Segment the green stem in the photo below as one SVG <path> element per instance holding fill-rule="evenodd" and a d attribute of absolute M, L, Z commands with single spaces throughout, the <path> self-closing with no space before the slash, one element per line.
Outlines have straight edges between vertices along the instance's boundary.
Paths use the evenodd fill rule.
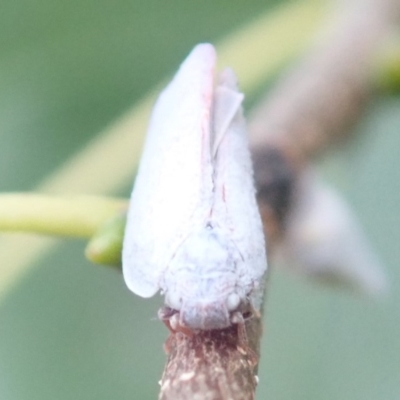
<path fill-rule="evenodd" d="M 89 196 L 53 196 L 41 194 L 19 193 L 8 193 L 0 195 L 0 231 L 7 231 L 33 233 L 74 237 L 83 238 L 91 238 L 104 222 L 113 216 L 122 211 L 126 210 L 127 203 L 126 200 L 101 197 Z"/>

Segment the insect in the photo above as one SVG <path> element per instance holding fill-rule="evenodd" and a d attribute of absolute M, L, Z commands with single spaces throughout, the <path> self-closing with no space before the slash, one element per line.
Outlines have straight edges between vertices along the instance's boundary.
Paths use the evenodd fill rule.
<path fill-rule="evenodd" d="M 174 330 L 188 331 L 222 329 L 240 322 L 243 318 L 259 311 L 267 266 L 265 244 L 261 220 L 256 202 L 252 166 L 247 140 L 245 122 L 242 112 L 243 93 L 238 92 L 235 74 L 229 69 L 224 70 L 216 81 L 214 74 L 216 54 L 212 44 L 198 44 L 182 64 L 172 81 L 160 95 L 153 109 L 144 149 L 130 203 L 123 247 L 123 272 L 126 283 L 130 290 L 142 297 L 150 297 L 160 290 L 165 296 L 165 306 L 158 315 Z"/>

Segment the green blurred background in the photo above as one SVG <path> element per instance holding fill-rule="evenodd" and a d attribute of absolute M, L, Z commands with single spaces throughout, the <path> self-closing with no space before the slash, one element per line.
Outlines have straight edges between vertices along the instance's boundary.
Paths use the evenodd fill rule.
<path fill-rule="evenodd" d="M 75 0 L 2 0 L 0 7 L 0 191 L 33 191 L 36 185 L 175 69 L 193 45 L 202 41 L 216 42 L 269 8 L 275 7 L 280 1 L 205 0 L 201 1 Z M 377 301 L 314 285 L 285 272 L 273 271 L 270 281 L 260 369 L 258 399 L 336 399 L 398 399 L 400 395 L 400 270 L 397 265 L 400 260 L 400 171 L 398 160 L 400 144 L 400 98 L 375 99 L 356 128 L 359 134 L 347 148 L 325 158 L 322 167 L 325 176 L 345 193 L 386 266 L 392 289 L 385 299 Z M 165 358 L 162 346 L 168 332 L 155 316 L 162 299 L 144 300 L 133 295 L 126 289 L 121 275 L 114 270 L 92 265 L 83 258 L 84 242 L 66 239 L 63 245 L 36 264 L 0 302 L 0 400 L 95 399 L 155 399 Z M 129 196 L 129 183 L 119 195 Z"/>

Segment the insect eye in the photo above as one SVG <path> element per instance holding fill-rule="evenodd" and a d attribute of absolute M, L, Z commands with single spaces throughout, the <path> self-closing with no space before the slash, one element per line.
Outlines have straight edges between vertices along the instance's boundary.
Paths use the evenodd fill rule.
<path fill-rule="evenodd" d="M 226 303 L 227 309 L 230 311 L 235 311 L 238 307 L 240 303 L 240 298 L 238 294 L 236 293 L 231 293 L 227 298 Z"/>
<path fill-rule="evenodd" d="M 169 292 L 166 297 L 166 302 L 172 309 L 176 310 L 180 310 L 182 305 L 182 300 L 180 296 L 176 293 L 172 292 Z"/>

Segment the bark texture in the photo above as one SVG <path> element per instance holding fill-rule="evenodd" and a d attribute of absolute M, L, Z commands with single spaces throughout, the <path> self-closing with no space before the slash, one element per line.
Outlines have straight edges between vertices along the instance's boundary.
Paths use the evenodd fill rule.
<path fill-rule="evenodd" d="M 223 330 L 204 331 L 191 337 L 178 333 L 171 336 L 167 343 L 170 348 L 167 365 L 162 378 L 160 400 L 175 399 L 182 399 L 205 400 L 228 399 L 242 400 L 253 399 L 258 379 L 256 372 L 256 367 L 258 362 L 259 342 L 261 335 L 261 318 L 254 318 L 246 323 L 245 328 L 250 342 L 239 338 L 236 325 Z"/>

